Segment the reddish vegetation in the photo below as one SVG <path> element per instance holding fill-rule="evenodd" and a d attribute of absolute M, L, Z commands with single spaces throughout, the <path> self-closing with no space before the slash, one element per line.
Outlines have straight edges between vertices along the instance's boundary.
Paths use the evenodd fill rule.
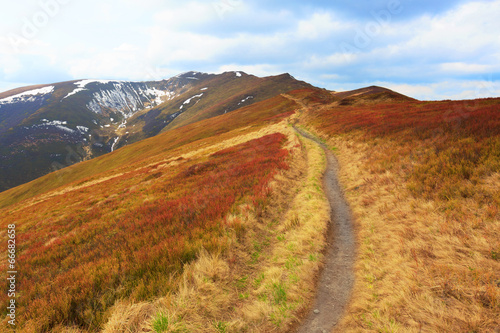
<path fill-rule="evenodd" d="M 107 172 L 110 173 L 126 171 L 130 171 L 129 165 L 145 160 L 150 163 L 149 159 L 164 159 L 166 154 L 179 154 L 194 149 L 201 144 L 210 144 L 221 141 L 246 132 L 257 130 L 264 126 L 279 122 L 290 115 L 290 110 L 294 108 L 294 103 L 283 97 L 278 96 L 251 105 L 226 114 L 174 129 L 151 138 L 143 140 L 132 145 L 124 147 L 113 152 L 86 162 L 75 164 L 56 173 L 49 174 L 34 181 L 0 193 L 0 209 L 73 182 Z M 230 133 L 237 129 L 242 129 L 237 133 Z"/>
<path fill-rule="evenodd" d="M 389 104 L 379 104 L 375 106 L 348 106 L 337 108 L 332 112 L 328 109 L 318 109 L 315 115 L 318 119 L 315 123 L 318 127 L 332 133 L 337 132 L 346 132 L 361 129 L 372 135 L 386 135 L 398 133 L 408 130 L 410 135 L 417 135 L 421 138 L 425 138 L 430 135 L 444 133 L 451 134 L 455 133 L 460 136 L 472 135 L 484 137 L 500 134 L 500 99 L 483 99 L 485 100 L 461 101 L 425 102 L 416 102 Z"/>
<path fill-rule="evenodd" d="M 375 106 L 348 106 L 332 108 L 317 107 L 311 114 L 311 124 L 321 132 L 335 134 L 360 132 L 366 140 L 382 137 L 406 144 L 411 151 L 393 151 L 391 157 L 385 157 L 384 169 L 390 170 L 394 160 L 406 159 L 406 168 L 411 171 L 408 175 L 411 182 L 410 187 L 414 194 L 430 197 L 438 196 L 443 199 L 450 199 L 457 196 L 467 197 L 473 195 L 473 188 L 479 178 L 500 171 L 500 98 L 466 101 L 418 102 L 387 104 L 379 104 Z"/>
<path fill-rule="evenodd" d="M 73 325 L 92 330 L 97 329 L 106 319 L 107 311 L 118 298 L 127 297 L 133 300 L 143 300 L 164 295 L 176 286 L 175 280 L 185 263 L 191 261 L 202 247 L 209 249 L 224 248 L 228 228 L 238 227 L 226 223 L 224 217 L 241 202 L 251 200 L 257 205 L 265 204 L 269 192 L 267 184 L 278 170 L 287 168 L 287 151 L 281 148 L 284 138 L 283 134 L 272 134 L 216 153 L 207 158 L 185 161 L 177 167 L 163 168 L 159 165 L 137 169 L 112 179 L 54 197 L 30 207 L 11 212 L 2 220 L 16 221 L 18 233 L 18 262 L 22 264 L 18 288 L 22 293 L 18 300 L 18 323 L 32 325 L 39 332 L 46 332 L 58 324 Z M 0 298 L 4 314 L 8 300 L 5 293 L 1 293 Z M 3 261 L 0 270 L 7 271 Z"/>
<path fill-rule="evenodd" d="M 366 105 L 352 97 L 352 105 L 339 104 L 334 97 L 314 93 L 307 97 L 308 104 L 301 121 L 337 146 L 339 158 L 343 159 L 344 184 L 358 224 L 358 259 L 355 295 L 341 330 L 346 332 L 377 331 L 488 332 L 499 328 L 500 294 L 498 275 L 500 268 L 500 213 L 500 98 L 468 101 L 443 101 L 439 102 L 397 101 Z"/>

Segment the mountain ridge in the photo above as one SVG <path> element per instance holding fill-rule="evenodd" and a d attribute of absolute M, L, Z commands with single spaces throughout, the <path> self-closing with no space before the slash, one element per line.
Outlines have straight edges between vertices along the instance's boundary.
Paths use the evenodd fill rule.
<path fill-rule="evenodd" d="M 312 89 L 327 99 L 337 100 L 340 105 L 378 102 L 382 99 L 408 101 L 413 99 L 381 87 L 369 87 L 347 92 L 328 92 L 296 79 L 288 73 L 265 77 L 259 77 L 240 71 L 232 71 L 216 74 L 189 71 L 160 81 L 131 81 L 84 79 L 16 88 L 0 94 L 0 177 L 0 191 L 28 182 L 52 171 L 111 152 L 132 143 L 187 125 L 237 110 L 289 91 L 300 89 Z"/>
<path fill-rule="evenodd" d="M 303 83 L 293 86 L 295 80 L 290 77 L 287 84 L 283 84 L 276 82 L 275 87 L 257 98 L 247 98 L 244 103 L 235 102 L 247 87 L 247 81 L 255 81 L 256 86 L 266 79 L 240 72 L 227 72 L 220 74 L 212 74 L 190 71 L 159 81 L 145 81 L 139 82 L 111 80 L 74 80 L 50 84 L 34 85 L 10 90 L 1 94 L 0 105 L 0 167 L 2 174 L 0 181 L 0 190 L 4 190 L 39 177 L 51 171 L 110 152 L 131 143 L 156 135 L 185 111 L 189 111 L 189 116 L 185 116 L 180 126 L 224 113 L 216 107 L 203 116 L 196 118 L 201 106 L 209 108 L 215 106 L 220 99 L 233 103 L 225 111 L 230 112 L 242 106 L 252 104 L 287 90 L 288 84 L 292 84 L 291 88 L 310 85 Z M 217 78 L 226 80 L 226 89 L 214 89 L 218 92 L 204 102 L 193 108 L 202 98 L 213 94 L 209 91 L 188 92 L 198 86 L 211 90 L 212 86 L 209 82 L 214 81 L 213 86 L 218 84 Z M 139 118 L 129 126 L 127 122 L 134 119 Z"/>

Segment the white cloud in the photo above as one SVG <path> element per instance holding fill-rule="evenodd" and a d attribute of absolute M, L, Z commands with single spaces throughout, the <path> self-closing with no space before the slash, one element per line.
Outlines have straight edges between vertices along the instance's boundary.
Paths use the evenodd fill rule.
<path fill-rule="evenodd" d="M 467 58 L 477 56 L 482 57 L 482 52 L 485 48 L 498 50 L 500 46 L 500 40 L 497 33 L 500 29 L 500 20 L 497 19 L 500 12 L 500 1 L 482 2 L 477 1 L 465 4 L 440 16 L 433 17 L 425 16 L 406 23 L 396 24 L 395 28 L 401 31 L 414 31 L 413 37 L 408 40 L 395 44 L 390 44 L 384 49 L 391 49 L 394 56 L 412 54 L 423 55 L 436 59 L 454 59 Z"/>
<path fill-rule="evenodd" d="M 154 21 L 156 26 L 168 27 L 169 29 L 190 30 L 195 26 L 198 27 L 214 21 L 218 19 L 213 5 L 208 2 L 203 3 L 201 2 L 188 2 L 181 5 L 169 7 L 170 8 L 157 12 L 154 16 Z"/>
<path fill-rule="evenodd" d="M 11 55 L 1 55 L 0 53 L 0 62 L 2 65 L 3 77 L 7 79 L 22 69 L 22 64 L 19 59 Z"/>
<path fill-rule="evenodd" d="M 433 100 L 454 99 L 452 100 L 485 98 L 489 97 L 500 96 L 500 82 L 497 82 L 485 80 L 455 80 L 424 84 L 400 84 L 388 82 L 376 82 L 378 84 L 411 97 L 424 100 Z"/>
<path fill-rule="evenodd" d="M 396 14 L 381 25 L 375 18 L 344 17 L 334 10 L 334 5 L 300 4 L 293 2 L 281 7 L 238 0 L 193 1 L 183 2 L 168 0 L 111 0 L 103 3 L 95 0 L 84 2 L 72 1 L 43 29 L 23 47 L 16 51 L 10 47 L 7 33 L 21 30 L 23 14 L 29 16 L 41 9 L 36 5 L 13 5 L 11 18 L 10 10 L 0 13 L 0 45 L 0 81 L 23 81 L 32 68 L 28 64 L 36 57 L 44 67 L 43 76 L 55 67 L 60 68 L 74 79 L 89 78 L 138 80 L 167 77 L 189 70 L 211 71 L 240 70 L 260 76 L 289 72 L 296 77 L 306 77 L 310 82 L 338 90 L 340 85 L 353 89 L 378 82 L 385 83 L 412 96 L 426 99 L 474 96 L 476 86 L 482 82 L 489 85 L 484 94 L 491 96 L 498 93 L 497 86 L 481 76 L 500 72 L 500 19 L 500 1 L 470 1 L 441 14 L 418 16 L 408 19 Z M 398 82 L 417 82 L 404 85 Z"/>
<path fill-rule="evenodd" d="M 323 13 L 314 13 L 312 16 L 305 20 L 300 20 L 298 23 L 296 37 L 302 39 L 319 39 L 327 37 L 336 32 L 344 32 L 349 29 L 352 29 L 352 24 L 344 22 L 337 18 L 333 18 L 331 13 L 325 12 Z"/>
<path fill-rule="evenodd" d="M 492 65 L 476 64 L 472 63 L 456 62 L 452 62 L 450 63 L 444 63 L 440 66 L 443 71 L 455 74 L 470 74 L 487 73 L 495 70 L 495 67 Z"/>

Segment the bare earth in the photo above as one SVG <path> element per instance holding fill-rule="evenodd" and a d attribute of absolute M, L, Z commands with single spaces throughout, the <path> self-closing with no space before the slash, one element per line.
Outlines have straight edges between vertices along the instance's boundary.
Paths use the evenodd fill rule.
<path fill-rule="evenodd" d="M 354 282 L 353 266 L 355 258 L 355 235 L 349 207 L 344 197 L 343 192 L 339 184 L 337 175 L 338 163 L 334 155 L 327 149 L 326 145 L 315 138 L 299 129 L 294 128 L 303 136 L 316 142 L 324 149 L 327 157 L 327 168 L 323 180 L 324 189 L 331 206 L 331 219 L 328 237 L 328 246 L 325 256 L 325 265 L 318 282 L 316 299 L 310 312 L 298 329 L 297 333 L 327 333 L 332 331 L 343 315 L 350 298 Z"/>

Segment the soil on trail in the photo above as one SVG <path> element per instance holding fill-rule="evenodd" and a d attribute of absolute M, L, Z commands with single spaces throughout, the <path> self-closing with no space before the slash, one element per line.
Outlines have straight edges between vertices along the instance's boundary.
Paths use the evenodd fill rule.
<path fill-rule="evenodd" d="M 343 315 L 349 301 L 354 282 L 353 266 L 355 258 L 355 235 L 349 207 L 344 197 L 337 175 L 338 163 L 335 157 L 322 142 L 308 134 L 294 127 L 301 135 L 316 142 L 324 149 L 327 159 L 327 168 L 323 178 L 323 186 L 331 207 L 330 225 L 327 239 L 328 245 L 325 255 L 325 264 L 318 281 L 316 298 L 313 306 L 298 329 L 297 333 L 328 333 L 332 331 Z"/>

